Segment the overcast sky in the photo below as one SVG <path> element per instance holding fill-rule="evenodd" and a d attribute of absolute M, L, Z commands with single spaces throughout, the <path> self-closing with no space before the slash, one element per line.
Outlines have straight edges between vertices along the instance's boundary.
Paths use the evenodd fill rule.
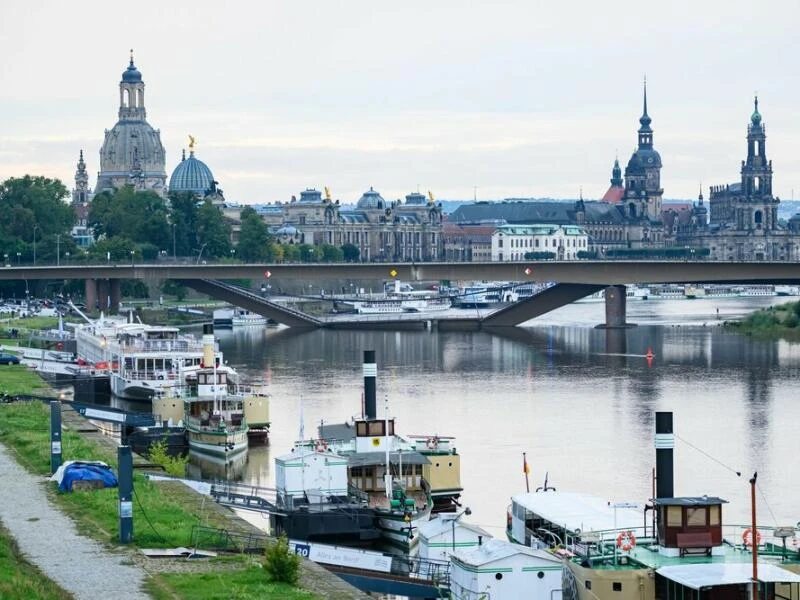
<path fill-rule="evenodd" d="M 27 1 L 3 0 L 0 11 L 0 179 L 29 173 L 61 178 L 71 189 L 78 152 L 83 147 L 94 186 L 104 130 L 116 124 L 119 82 L 131 47 L 145 82 L 148 122 L 161 131 L 170 176 L 191 133 L 197 138 L 197 157 L 209 165 L 229 201 L 246 203 L 284 201 L 304 188 L 330 186 L 334 197 L 350 204 L 372 185 L 389 200 L 419 189 L 443 199 L 526 197 L 575 198 L 598 198 L 606 191 L 616 151 L 623 168 L 635 147 L 645 73 L 655 146 L 663 159 L 662 181 L 666 198 L 694 198 L 700 186 L 738 181 L 755 90 L 767 130 L 767 156 L 773 160 L 775 193 L 785 200 L 800 192 L 800 146 L 798 1 L 707 0 L 658 2 L 537 1 L 311 2 L 225 2 L 201 0 L 190 2 Z"/>

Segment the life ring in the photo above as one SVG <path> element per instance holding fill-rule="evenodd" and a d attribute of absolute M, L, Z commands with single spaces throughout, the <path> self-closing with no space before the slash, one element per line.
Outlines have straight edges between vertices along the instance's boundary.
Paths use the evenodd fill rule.
<path fill-rule="evenodd" d="M 63 347 L 63 343 L 59 342 L 56 345 L 56 349 L 59 351 L 63 350 L 64 346 Z"/>
<path fill-rule="evenodd" d="M 742 535 L 742 539 L 745 547 L 752 546 L 753 532 L 751 528 L 748 528 L 743 531 Z M 760 532 L 756 529 L 755 536 L 755 540 L 757 546 L 761 544 L 762 537 Z"/>
<path fill-rule="evenodd" d="M 426 446 L 427 448 L 432 450 L 437 449 L 438 445 L 438 441 L 436 437 L 431 437 L 426 440 Z"/>
<path fill-rule="evenodd" d="M 326 440 L 322 439 L 319 439 L 316 444 L 316 448 L 315 448 L 317 452 L 326 452 L 328 449 L 328 444 Z"/>
<path fill-rule="evenodd" d="M 631 550 L 636 544 L 636 539 L 634 535 L 631 531 L 624 531 L 619 533 L 616 539 L 616 546 L 623 551 L 627 552 Z"/>

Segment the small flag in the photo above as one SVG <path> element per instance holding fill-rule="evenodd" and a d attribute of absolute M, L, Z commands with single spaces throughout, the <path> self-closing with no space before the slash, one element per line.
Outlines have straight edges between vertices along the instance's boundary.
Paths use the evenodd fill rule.
<path fill-rule="evenodd" d="M 523 455 L 523 470 L 524 474 L 528 475 L 530 472 L 529 466 L 526 459 L 525 455 Z"/>

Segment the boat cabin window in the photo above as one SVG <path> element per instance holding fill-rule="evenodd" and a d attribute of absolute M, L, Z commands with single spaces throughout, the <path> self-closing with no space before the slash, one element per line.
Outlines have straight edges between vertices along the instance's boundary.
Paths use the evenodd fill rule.
<path fill-rule="evenodd" d="M 721 523 L 720 506 L 717 505 L 709 507 L 709 526 L 719 526 Z"/>
<path fill-rule="evenodd" d="M 386 431 L 386 422 L 383 420 L 375 420 L 373 421 L 356 421 L 356 437 L 377 437 L 389 435 L 389 436 L 394 435 L 394 420 L 389 420 L 388 434 Z"/>
<path fill-rule="evenodd" d="M 680 527 L 682 524 L 682 510 L 680 506 L 667 506 L 667 527 Z"/>
<path fill-rule="evenodd" d="M 694 508 L 690 507 L 686 509 L 687 516 L 686 521 L 686 527 L 706 527 L 706 522 L 707 512 L 705 507 L 700 507 Z"/>

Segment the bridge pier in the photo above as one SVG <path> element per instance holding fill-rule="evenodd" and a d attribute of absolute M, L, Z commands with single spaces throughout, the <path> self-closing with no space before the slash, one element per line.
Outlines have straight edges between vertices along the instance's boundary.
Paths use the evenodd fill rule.
<path fill-rule="evenodd" d="M 85 281 L 85 291 L 84 295 L 85 299 L 85 304 L 87 311 L 92 311 L 96 309 L 98 305 L 98 297 L 97 280 L 88 278 Z"/>
<path fill-rule="evenodd" d="M 117 314 L 119 311 L 120 302 L 121 298 L 121 281 L 118 279 L 114 279 L 109 282 L 110 286 L 109 301 L 109 311 L 114 314 Z"/>
<path fill-rule="evenodd" d="M 622 285 L 609 286 L 605 290 L 605 324 L 598 327 L 611 329 L 616 328 L 625 328 L 635 326 L 626 322 L 626 286 Z"/>

